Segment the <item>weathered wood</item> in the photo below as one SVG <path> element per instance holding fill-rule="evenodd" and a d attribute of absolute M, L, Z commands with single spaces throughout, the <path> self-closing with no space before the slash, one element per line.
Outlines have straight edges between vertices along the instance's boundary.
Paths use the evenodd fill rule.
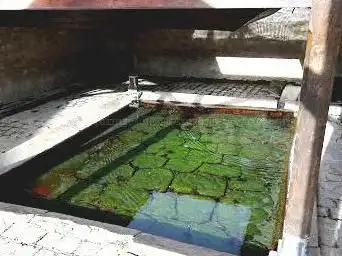
<path fill-rule="evenodd" d="M 297 237 L 305 242 L 310 234 L 313 206 L 316 198 L 319 170 L 326 123 L 331 96 L 338 53 L 341 37 L 340 32 L 337 28 L 342 12 L 341 0 L 314 0 L 312 14 L 312 36 L 309 34 L 305 64 L 305 69 L 295 137 L 289 169 L 290 173 L 290 182 L 284 227 L 284 240 L 287 237 Z"/>
<path fill-rule="evenodd" d="M 311 7 L 311 0 L 257 0 L 259 1 L 251 0 L 240 0 L 236 1 L 228 0 L 115 0 L 117 1 L 109 0 L 15 0 L 0 0 L 0 9 L 5 9 L 48 8 L 63 9 L 82 8 L 87 9 L 91 8 L 96 9 L 130 8 L 271 8 L 294 7 Z"/>

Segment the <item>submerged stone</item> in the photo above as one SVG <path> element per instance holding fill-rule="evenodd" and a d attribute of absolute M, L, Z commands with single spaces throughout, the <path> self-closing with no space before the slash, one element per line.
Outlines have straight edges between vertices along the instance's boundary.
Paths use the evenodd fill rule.
<path fill-rule="evenodd" d="M 132 218 L 138 211 L 147 202 L 149 197 L 149 193 L 141 189 L 134 188 L 126 185 L 115 185 L 113 184 L 106 187 L 103 192 L 100 196 L 99 201 L 99 206 L 104 209 L 111 209 L 115 213 L 127 217 Z"/>
<path fill-rule="evenodd" d="M 183 194 L 199 194 L 204 196 L 208 196 L 217 198 L 223 196 L 226 188 L 226 183 L 225 179 L 220 179 L 222 178 L 207 175 L 191 174 L 178 174 L 175 178 L 171 185 L 171 189 L 175 192 Z"/>
<path fill-rule="evenodd" d="M 44 185 L 48 187 L 48 193 L 44 196 L 51 198 L 55 198 L 61 195 L 78 182 L 78 180 L 75 172 L 68 172 L 59 170 L 55 170 L 55 171 L 46 174 L 38 179 L 35 186 L 40 186 Z"/>
<path fill-rule="evenodd" d="M 32 191 L 34 196 L 60 200 L 71 204 L 108 211 L 131 222 L 129 226 L 146 232 L 243 256 L 252 256 L 264 255 L 277 239 L 277 226 L 280 222 L 277 209 L 285 203 L 282 194 L 286 192 L 284 173 L 286 159 L 291 140 L 290 122 L 282 120 L 222 113 L 207 109 L 198 112 L 173 108 L 161 109 L 141 109 L 136 110 L 130 117 L 130 124 L 118 133 L 113 130 L 113 135 L 84 152 L 59 165 L 38 179 Z M 85 185 L 90 185 L 79 191 Z"/>
<path fill-rule="evenodd" d="M 251 209 L 247 207 L 238 205 L 230 205 L 218 203 L 214 211 L 212 219 L 221 225 L 229 235 L 237 237 L 244 239 L 245 234 L 247 227 L 249 223 L 251 213 Z"/>
<path fill-rule="evenodd" d="M 187 158 L 189 154 L 190 150 L 187 148 L 176 146 L 170 146 L 165 148 L 167 149 L 166 153 L 168 158 L 171 159 L 175 158 L 176 159 L 180 159 Z"/>
<path fill-rule="evenodd" d="M 210 163 L 215 164 L 221 163 L 222 159 L 222 155 L 220 154 L 214 153 L 207 150 L 202 151 L 196 150 L 191 150 L 187 156 L 185 156 L 193 161 L 197 161 L 198 162 L 202 161 L 206 163 Z"/>
<path fill-rule="evenodd" d="M 240 150 L 241 150 L 240 146 L 230 143 L 222 143 L 218 144 L 217 152 L 222 154 L 233 155 L 239 155 Z"/>
<path fill-rule="evenodd" d="M 272 155 L 273 148 L 267 145 L 253 144 L 254 145 L 250 145 L 247 147 L 243 147 L 241 150 L 240 155 L 247 158 L 257 160 L 264 160 L 270 156 L 271 153 Z"/>
<path fill-rule="evenodd" d="M 231 178 L 235 178 L 241 176 L 241 170 L 239 167 L 233 166 L 229 166 L 221 164 L 204 164 L 200 167 L 199 172 L 209 174 Z"/>
<path fill-rule="evenodd" d="M 166 163 L 167 159 L 161 156 L 155 155 L 154 154 L 142 153 L 135 157 L 132 162 L 135 167 L 142 168 L 157 168 L 161 167 Z"/>
<path fill-rule="evenodd" d="M 71 204 L 86 207 L 95 208 L 98 204 L 100 194 L 103 190 L 103 186 L 98 184 L 93 184 L 86 188 L 81 191 L 75 195 L 71 197 L 69 201 Z"/>
<path fill-rule="evenodd" d="M 201 133 L 189 130 L 185 130 L 178 132 L 178 136 L 186 140 L 186 141 L 191 140 L 189 141 L 194 140 L 199 140 L 201 136 Z"/>
<path fill-rule="evenodd" d="M 267 256 L 269 253 L 269 249 L 262 244 L 255 242 L 247 242 L 242 245 L 241 252 L 241 256 L 250 256 L 248 255 L 255 256 Z"/>
<path fill-rule="evenodd" d="M 173 158 L 168 161 L 165 167 L 171 170 L 181 172 L 191 172 L 195 171 L 198 167 L 200 167 L 202 163 L 202 159 L 197 159 L 197 160 L 186 158 L 188 157 L 183 157 L 185 158 Z"/>
<path fill-rule="evenodd" d="M 241 205 L 253 208 L 264 207 L 273 207 L 274 205 L 272 199 L 269 194 L 246 191 L 230 191 L 224 196 L 226 197 L 222 198 L 220 202 L 228 204 L 232 204 Z"/>
<path fill-rule="evenodd" d="M 170 170 L 163 168 L 158 168 L 154 169 L 146 169 L 138 170 L 130 180 L 129 181 L 127 185 L 135 188 L 139 188 L 148 190 L 153 191 L 153 190 L 163 192 L 165 192 L 170 184 L 173 178 L 173 174 Z"/>
<path fill-rule="evenodd" d="M 248 180 L 244 181 L 236 180 L 231 180 L 230 184 L 230 188 L 233 190 L 247 191 L 264 192 L 268 192 L 268 190 L 266 187 L 264 182 L 260 180 Z"/>
<path fill-rule="evenodd" d="M 107 184 L 113 183 L 116 184 L 121 184 L 126 182 L 132 177 L 134 170 L 131 166 L 127 165 L 122 165 L 120 166 L 115 168 L 106 175 L 105 176 L 101 178 L 100 183 Z"/>
<path fill-rule="evenodd" d="M 190 196 L 178 196 L 177 199 L 177 205 L 176 203 L 177 210 L 177 214 L 176 219 L 187 222 L 194 223 L 205 223 L 209 222 L 216 204 L 216 202 L 212 200 L 205 200 L 195 199 Z"/>
<path fill-rule="evenodd" d="M 140 213 L 144 214 L 144 215 L 153 217 L 154 219 L 165 218 L 170 218 L 175 219 L 177 214 L 176 204 L 176 196 L 172 193 L 163 193 L 153 192 L 149 200 L 145 205 L 145 206 L 140 209 Z"/>

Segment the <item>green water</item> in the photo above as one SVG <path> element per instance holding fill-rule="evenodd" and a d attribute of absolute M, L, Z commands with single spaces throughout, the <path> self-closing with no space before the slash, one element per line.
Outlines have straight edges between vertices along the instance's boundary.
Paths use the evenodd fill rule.
<path fill-rule="evenodd" d="M 31 191 L 34 196 L 60 200 L 69 204 L 105 211 L 118 215 L 127 221 L 129 227 L 139 229 L 145 232 L 240 255 L 265 255 L 277 239 L 284 193 L 286 160 L 292 136 L 292 120 L 283 118 L 273 119 L 263 116 L 235 115 L 211 111 L 197 112 L 190 109 L 147 109 L 141 108 L 129 120 L 126 128 L 117 133 L 113 132 L 107 139 L 57 166 L 37 179 Z"/>

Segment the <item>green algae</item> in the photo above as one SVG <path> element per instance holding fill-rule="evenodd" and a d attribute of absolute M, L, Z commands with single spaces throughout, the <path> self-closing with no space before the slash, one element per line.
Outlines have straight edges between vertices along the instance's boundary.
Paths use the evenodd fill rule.
<path fill-rule="evenodd" d="M 121 184 L 127 182 L 132 176 L 134 172 L 134 170 L 131 166 L 127 165 L 123 165 L 116 168 L 113 168 L 113 170 L 103 177 L 101 179 L 99 183 L 104 184 L 112 184 L 110 183 L 117 184 Z"/>
<path fill-rule="evenodd" d="M 111 184 L 106 187 L 100 196 L 99 200 L 99 204 L 101 208 L 111 210 L 117 214 L 132 218 L 141 207 L 145 204 L 149 197 L 149 193 L 141 189 L 137 189 L 130 187 L 126 185 L 117 185 Z"/>
<path fill-rule="evenodd" d="M 235 178 L 241 176 L 242 172 L 241 173 L 241 168 L 234 166 L 229 166 L 221 164 L 204 164 L 199 168 L 199 172 L 202 173 L 210 174 L 214 175 L 227 177 L 230 178 Z"/>
<path fill-rule="evenodd" d="M 146 153 L 143 153 L 134 158 L 134 159 L 132 162 L 133 165 L 139 168 L 156 168 L 161 167 L 166 163 L 167 159 L 164 158 L 164 157 Z"/>
<path fill-rule="evenodd" d="M 227 220 L 231 213 L 224 206 L 235 206 L 250 210 L 250 217 L 245 233 L 246 240 L 241 249 L 241 256 L 262 255 L 274 246 L 274 242 L 278 237 L 282 215 L 277 214 L 283 208 L 286 183 L 284 179 L 286 156 L 290 146 L 291 136 L 291 122 L 287 120 L 217 113 L 195 115 L 172 109 L 162 109 L 145 116 L 138 122 L 117 133 L 86 151 L 57 166 L 36 181 L 35 185 L 48 187 L 48 197 L 66 201 L 74 205 L 105 210 L 131 220 L 148 201 L 152 192 L 173 192 L 177 194 L 185 194 L 193 198 L 220 204 L 217 212 L 226 216 L 224 220 L 230 229 L 222 231 L 222 236 L 233 233 L 234 225 L 241 225 Z M 189 205 L 180 208 L 170 207 L 173 216 L 178 212 L 184 212 L 183 220 L 192 221 L 191 213 L 197 207 Z M 209 229 L 210 224 L 198 224 L 202 233 Z M 76 191 L 65 199 L 63 193 L 70 191 Z M 231 216 L 233 220 L 237 216 Z"/>
<path fill-rule="evenodd" d="M 97 206 L 100 195 L 103 189 L 103 186 L 99 184 L 92 184 L 92 185 L 81 191 L 77 194 L 72 197 L 69 201 L 72 204 L 79 206 L 88 207 L 92 208 Z M 60 198 L 63 199 L 63 197 Z"/>
<path fill-rule="evenodd" d="M 257 208 L 272 207 L 275 205 L 272 199 L 269 194 L 261 193 L 257 193 L 249 191 L 228 191 L 226 195 L 222 198 L 220 202 L 224 203 L 231 204 L 241 205 L 253 208 Z"/>
<path fill-rule="evenodd" d="M 170 159 L 167 163 L 165 167 L 171 170 L 181 172 L 192 172 L 194 171 L 201 166 L 203 160 L 202 159 L 198 159 L 196 160 L 185 157 L 181 157 L 183 158 L 176 158 Z"/>
<path fill-rule="evenodd" d="M 138 170 L 130 180 L 129 179 L 128 186 L 129 186 L 133 188 L 139 188 L 148 190 L 153 191 L 162 191 L 162 192 L 166 191 L 169 185 L 170 185 L 173 178 L 173 174 L 170 170 L 163 168 L 159 168 L 155 169 L 148 169 Z"/>
<path fill-rule="evenodd" d="M 263 192 L 267 191 L 266 185 L 263 181 L 251 180 L 247 180 L 243 181 L 239 180 L 231 180 L 230 183 L 229 187 L 233 190 L 245 191 L 262 192 Z"/>
<path fill-rule="evenodd" d="M 182 173 L 177 175 L 174 180 L 170 188 L 175 192 L 183 194 L 200 194 L 198 195 L 213 197 L 218 198 L 224 195 L 226 186 L 226 181 L 217 177 L 207 175 L 203 175 L 191 174 Z"/>

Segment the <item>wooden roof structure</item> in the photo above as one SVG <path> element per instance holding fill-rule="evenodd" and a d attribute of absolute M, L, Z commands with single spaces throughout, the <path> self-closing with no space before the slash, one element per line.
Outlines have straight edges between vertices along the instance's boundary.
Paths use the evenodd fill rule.
<path fill-rule="evenodd" d="M 110 9 L 135 8 L 213 8 L 272 8 L 295 7 L 311 7 L 313 1 L 309 0 L 257 0 L 259 1 L 251 0 L 240 0 L 236 1 L 228 0 L 14 0 L 2 0 L 0 3 L 0 9 L 7 10 L 34 9 Z"/>

